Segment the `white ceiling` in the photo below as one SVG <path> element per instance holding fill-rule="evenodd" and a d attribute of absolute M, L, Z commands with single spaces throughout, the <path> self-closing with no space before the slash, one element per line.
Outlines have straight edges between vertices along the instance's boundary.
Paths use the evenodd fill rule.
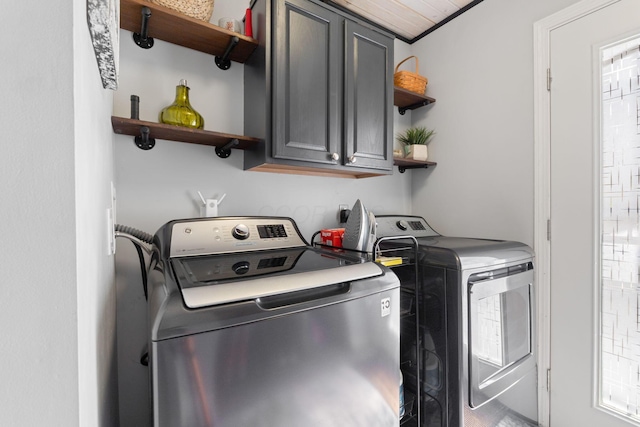
<path fill-rule="evenodd" d="M 405 41 L 412 42 L 423 36 L 430 30 L 434 29 L 483 0 L 330 0 L 328 1 L 390 31 Z"/>

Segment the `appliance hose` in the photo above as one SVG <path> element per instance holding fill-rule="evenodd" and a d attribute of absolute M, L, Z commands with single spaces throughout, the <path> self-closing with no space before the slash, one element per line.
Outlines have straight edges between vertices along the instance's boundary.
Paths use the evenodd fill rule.
<path fill-rule="evenodd" d="M 148 246 L 152 245 L 153 240 L 153 236 L 147 233 L 132 227 L 116 224 L 115 227 L 115 237 L 124 237 L 128 239 L 133 243 L 138 255 L 141 270 L 143 290 L 146 299 L 148 298 L 147 279 L 147 269 L 145 264 L 144 255 L 142 251 L 144 249 L 149 254 L 151 254 L 151 248 Z"/>
<path fill-rule="evenodd" d="M 115 229 L 116 232 L 125 233 L 131 236 L 135 237 L 145 243 L 151 245 L 153 242 L 153 236 L 150 234 L 132 227 L 116 224 Z M 122 237 L 128 237 L 127 235 Z"/>
<path fill-rule="evenodd" d="M 315 239 L 321 232 L 321 230 L 320 230 L 316 232 L 312 235 L 311 240 L 311 245 L 314 245 L 315 243 Z"/>

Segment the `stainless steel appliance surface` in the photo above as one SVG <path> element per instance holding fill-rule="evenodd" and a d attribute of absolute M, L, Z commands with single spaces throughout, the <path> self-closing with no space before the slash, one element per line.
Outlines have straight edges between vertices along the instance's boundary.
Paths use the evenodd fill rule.
<path fill-rule="evenodd" d="M 390 270 L 358 256 L 348 256 L 309 246 L 301 236 L 293 219 L 278 217 L 223 217 L 177 220 L 166 224 L 154 235 L 154 248 L 149 275 L 149 336 L 153 424 L 157 427 L 207 426 L 224 427 L 264 427 L 335 426 L 390 427 L 399 425 L 399 279 Z"/>
<path fill-rule="evenodd" d="M 537 384 L 535 345 L 535 303 L 533 283 L 534 253 L 528 246 L 520 242 L 440 236 L 422 217 L 401 215 L 376 216 L 378 237 L 414 236 L 418 243 L 418 278 L 412 268 L 394 270 L 401 280 L 401 290 L 418 288 L 420 315 L 417 334 L 415 323 L 401 322 L 401 361 L 408 360 L 421 366 L 419 386 L 411 369 L 403 370 L 405 388 L 420 389 L 422 394 L 422 427 L 487 427 L 504 426 L 527 427 L 537 425 Z M 393 251 L 395 242 L 383 242 L 385 249 Z M 415 360 L 416 346 L 420 349 L 421 361 Z"/>

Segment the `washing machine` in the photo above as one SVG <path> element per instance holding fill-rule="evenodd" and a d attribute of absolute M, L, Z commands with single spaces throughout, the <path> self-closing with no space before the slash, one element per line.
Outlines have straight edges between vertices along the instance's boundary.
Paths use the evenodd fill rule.
<path fill-rule="evenodd" d="M 339 254 L 308 245 L 291 217 L 217 217 L 169 221 L 153 237 L 153 251 L 149 275 L 149 295 L 148 304 L 150 385 L 154 427 L 240 427 L 244 426 L 293 427 L 331 427 L 341 425 L 353 427 L 397 427 L 399 423 L 399 300 L 399 280 L 391 270 L 358 255 Z"/>
<path fill-rule="evenodd" d="M 381 246 L 387 254 L 404 257 L 418 264 L 418 268 L 408 266 L 394 269 L 399 278 L 403 295 L 415 295 L 419 309 L 417 321 L 409 316 L 401 320 L 401 363 L 405 389 L 420 392 L 421 427 L 525 427 L 537 425 L 537 382 L 535 340 L 534 254 L 531 248 L 521 242 L 443 236 L 432 229 L 423 217 L 400 215 L 376 216 L 378 238 L 387 237 L 413 236 L 418 246 L 414 258 L 406 252 L 407 245 L 398 240 L 382 241 Z"/>

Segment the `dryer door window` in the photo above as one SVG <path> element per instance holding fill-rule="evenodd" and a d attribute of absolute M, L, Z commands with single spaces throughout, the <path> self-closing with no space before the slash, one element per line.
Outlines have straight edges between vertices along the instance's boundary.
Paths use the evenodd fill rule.
<path fill-rule="evenodd" d="M 469 306 L 468 328 L 470 353 L 469 358 L 469 375 L 470 407 L 477 407 L 497 396 L 517 382 L 528 371 L 529 361 L 534 363 L 532 351 L 532 294 L 533 272 L 531 264 L 525 264 L 515 271 L 505 269 L 474 275 L 470 278 L 468 290 Z"/>

